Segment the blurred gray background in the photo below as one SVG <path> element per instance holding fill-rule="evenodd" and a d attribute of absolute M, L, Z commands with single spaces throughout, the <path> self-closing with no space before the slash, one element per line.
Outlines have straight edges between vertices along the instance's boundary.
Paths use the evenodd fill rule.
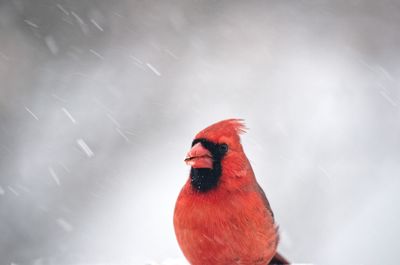
<path fill-rule="evenodd" d="M 195 134 L 201 129 L 219 120 L 233 117 L 244 118 L 250 130 L 241 139 L 260 183 L 264 188 L 274 210 L 281 233 L 280 251 L 292 261 L 322 264 L 396 264 L 400 259 L 398 251 L 400 204 L 399 188 L 400 184 L 400 1 L 293 1 L 285 0 L 263 1 L 43 0 L 0 0 L 0 264 L 145 264 L 148 260 L 170 264 L 171 259 L 182 259 L 172 228 L 172 217 L 175 200 L 188 175 L 183 159 Z"/>

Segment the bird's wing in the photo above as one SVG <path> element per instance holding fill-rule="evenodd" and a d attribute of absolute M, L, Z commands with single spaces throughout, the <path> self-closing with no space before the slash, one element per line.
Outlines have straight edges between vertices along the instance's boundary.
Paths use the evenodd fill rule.
<path fill-rule="evenodd" d="M 288 260 L 285 259 L 282 255 L 277 252 L 276 253 L 268 265 L 279 265 L 290 264 Z M 263 200 L 266 207 L 270 213 L 273 218 L 274 218 L 274 215 L 269 203 L 269 202 L 263 190 L 259 184 L 257 182 L 257 188 L 262 197 Z"/>
<path fill-rule="evenodd" d="M 268 265 L 286 265 L 290 264 L 289 261 L 286 260 L 282 255 L 277 252 L 270 262 L 269 263 Z"/>
<path fill-rule="evenodd" d="M 263 200 L 266 207 L 270 213 L 273 218 L 274 218 L 274 215 L 269 203 L 269 202 L 263 190 L 259 184 L 257 182 L 257 190 L 261 196 Z"/>

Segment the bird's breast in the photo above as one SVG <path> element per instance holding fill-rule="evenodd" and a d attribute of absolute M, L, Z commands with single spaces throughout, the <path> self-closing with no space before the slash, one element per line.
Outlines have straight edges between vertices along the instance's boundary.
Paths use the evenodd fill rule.
<path fill-rule="evenodd" d="M 217 264 L 266 264 L 275 253 L 277 241 L 277 234 L 273 219 L 258 193 L 254 192 L 233 192 L 221 193 L 223 192 L 205 194 L 197 193 L 193 193 L 182 191 L 177 201 L 174 217 L 174 224 L 178 242 L 185 255 L 192 265 Z"/>

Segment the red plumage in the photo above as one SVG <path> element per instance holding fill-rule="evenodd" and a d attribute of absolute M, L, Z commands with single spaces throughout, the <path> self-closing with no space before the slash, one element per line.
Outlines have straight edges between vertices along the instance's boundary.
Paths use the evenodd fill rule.
<path fill-rule="evenodd" d="M 174 215 L 174 227 L 178 242 L 185 256 L 192 265 L 226 265 L 239 264 L 244 265 L 267 264 L 287 264 L 286 260 L 276 253 L 278 241 L 277 227 L 268 201 L 263 191 L 256 181 L 253 171 L 240 142 L 240 134 L 246 130 L 242 120 L 230 119 L 214 124 L 199 132 L 196 136 L 191 149 L 185 161 L 192 166 L 189 178 L 180 193 L 176 203 Z"/>

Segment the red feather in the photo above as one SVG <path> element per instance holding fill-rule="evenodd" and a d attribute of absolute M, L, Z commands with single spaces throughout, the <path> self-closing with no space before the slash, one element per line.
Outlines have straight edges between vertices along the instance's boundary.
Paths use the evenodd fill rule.
<path fill-rule="evenodd" d="M 239 264 L 244 265 L 267 264 L 271 262 L 287 262 L 276 251 L 278 240 L 277 227 L 267 199 L 257 182 L 250 164 L 243 150 L 240 140 L 240 134 L 245 132 L 245 127 L 242 120 L 234 119 L 229 119 L 214 124 L 199 132 L 195 138 L 211 142 L 213 146 L 227 145 L 229 149 L 219 161 L 215 162 L 215 157 L 213 163 L 220 163 L 221 172 L 216 186 L 206 191 L 197 190 L 192 184 L 190 176 L 177 199 L 174 216 L 174 226 L 178 242 L 185 256 L 192 265 L 224 265 Z M 215 150 L 208 146 L 211 152 Z M 203 159 L 211 159 L 207 157 Z"/>

